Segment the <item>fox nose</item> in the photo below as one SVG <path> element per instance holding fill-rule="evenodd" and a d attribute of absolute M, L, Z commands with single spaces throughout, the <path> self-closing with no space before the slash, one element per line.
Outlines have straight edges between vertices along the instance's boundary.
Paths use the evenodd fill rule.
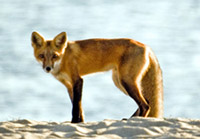
<path fill-rule="evenodd" d="M 50 67 L 46 67 L 46 71 L 48 72 L 52 69 Z"/>

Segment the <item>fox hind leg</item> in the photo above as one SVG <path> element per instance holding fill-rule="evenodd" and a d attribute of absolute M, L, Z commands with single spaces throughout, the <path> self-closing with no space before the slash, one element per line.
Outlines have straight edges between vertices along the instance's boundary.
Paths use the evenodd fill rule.
<path fill-rule="evenodd" d="M 135 97 L 134 97 L 129 94 L 133 94 L 134 93 L 128 92 L 128 86 L 126 84 L 125 86 L 122 84 L 123 82 L 124 81 L 120 80 L 119 75 L 117 69 L 113 69 L 113 75 L 112 76 L 114 84 L 123 92 L 127 95 L 128 95 L 134 99 L 135 101 Z M 140 113 L 140 107 L 136 110 L 136 112 L 130 117 L 137 116 L 145 116 L 145 114 Z M 140 96 L 141 98 L 144 96 Z M 126 85 L 127 87 L 125 88 Z M 134 91 L 137 92 L 139 91 Z M 137 105 L 139 106 L 141 105 Z"/>
<path fill-rule="evenodd" d="M 122 82 L 121 80 L 122 84 L 128 93 L 130 97 L 134 99 L 136 102 L 139 108 L 134 114 L 133 116 L 140 116 L 147 117 L 150 111 L 150 108 L 148 104 L 145 100 L 140 91 L 137 87 L 137 85 L 130 84 L 129 85 L 127 81 L 122 80 Z"/>
<path fill-rule="evenodd" d="M 139 107 L 136 111 L 131 117 L 138 116 L 140 115 L 140 111 Z"/>
<path fill-rule="evenodd" d="M 144 97 L 142 93 L 141 81 L 143 77 L 143 76 L 148 69 L 149 62 L 146 53 L 143 51 L 140 52 L 142 53 L 133 58 L 129 55 L 125 55 L 122 62 L 119 66 L 118 69 L 119 77 L 119 81 L 121 85 L 126 91 L 131 98 L 134 99 L 137 104 L 139 108 L 133 115 L 134 116 L 140 116 L 147 117 L 150 111 L 150 107 L 148 103 Z"/>
<path fill-rule="evenodd" d="M 114 83 L 117 88 L 121 90 L 121 91 L 127 95 L 128 95 L 128 94 L 122 85 L 121 85 L 118 72 L 117 69 L 113 69 L 112 78 Z"/>

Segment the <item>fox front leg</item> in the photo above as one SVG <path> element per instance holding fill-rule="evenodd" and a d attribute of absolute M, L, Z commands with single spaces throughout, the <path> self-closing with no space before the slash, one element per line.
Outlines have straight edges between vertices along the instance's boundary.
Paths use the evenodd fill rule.
<path fill-rule="evenodd" d="M 72 121 L 70 122 L 74 123 L 84 122 L 83 113 L 81 101 L 82 97 L 82 93 L 83 79 L 80 78 L 74 83 L 73 88 L 73 99 L 72 103 L 73 101 L 72 116 Z"/>

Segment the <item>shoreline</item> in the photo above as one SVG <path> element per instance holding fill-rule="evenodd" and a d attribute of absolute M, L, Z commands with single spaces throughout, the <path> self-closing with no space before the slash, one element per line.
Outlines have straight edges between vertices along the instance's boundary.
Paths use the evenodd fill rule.
<path fill-rule="evenodd" d="M 23 139 L 52 138 L 117 138 L 115 139 L 122 138 L 200 138 L 200 119 L 171 118 L 158 119 L 154 118 L 146 118 L 137 117 L 126 120 L 106 120 L 95 122 L 89 122 L 76 124 L 72 124 L 69 122 L 57 122 L 37 121 L 24 119 L 20 120 L 0 122 L 0 139 L 14 138 L 18 139 L 23 138 Z"/>

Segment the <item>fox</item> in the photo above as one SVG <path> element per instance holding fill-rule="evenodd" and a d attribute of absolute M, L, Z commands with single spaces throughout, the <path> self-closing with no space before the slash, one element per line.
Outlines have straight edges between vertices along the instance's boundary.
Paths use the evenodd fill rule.
<path fill-rule="evenodd" d="M 42 64 L 42 67 L 46 73 L 50 73 L 67 88 L 72 105 L 72 118 L 71 123 L 77 123 L 84 122 L 84 117 L 82 105 L 83 76 L 88 74 L 112 70 L 112 78 L 115 85 L 118 88 L 125 94 L 132 98 L 137 103 L 138 107 L 131 117 L 136 116 L 162 118 L 163 116 L 163 81 L 161 68 L 155 55 L 150 47 L 142 43 L 132 39 L 126 38 L 116 38 L 110 39 L 96 38 L 81 40 L 69 41 L 67 37 L 68 37 L 66 32 L 62 32 L 57 35 L 51 40 L 47 40 L 41 35 L 38 32 L 34 31 L 31 36 L 31 41 L 34 51 L 34 55 L 37 61 Z"/>

